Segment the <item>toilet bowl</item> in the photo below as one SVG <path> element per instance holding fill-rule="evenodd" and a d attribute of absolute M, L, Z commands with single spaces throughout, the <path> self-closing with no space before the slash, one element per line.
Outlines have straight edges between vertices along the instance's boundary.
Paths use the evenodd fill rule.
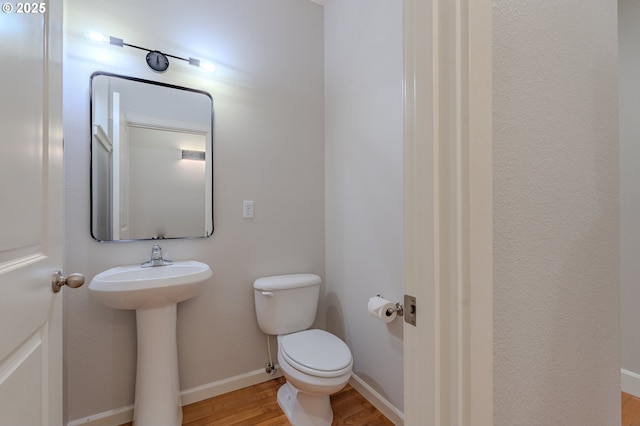
<path fill-rule="evenodd" d="M 312 329 L 278 337 L 278 361 L 287 382 L 278 392 L 278 402 L 290 421 L 294 425 L 331 425 L 333 417 L 333 412 L 330 405 L 330 395 L 342 389 L 348 382 L 351 376 L 352 360 L 350 351 L 346 344 L 334 335 L 322 330 Z"/>
<path fill-rule="evenodd" d="M 267 334 L 278 336 L 278 362 L 287 382 L 278 391 L 277 400 L 292 426 L 330 426 L 333 418 L 333 413 L 330 403 L 330 395 L 342 389 L 350 379 L 353 361 L 349 348 L 341 339 L 326 331 L 318 329 L 309 329 L 315 318 L 319 294 L 320 277 L 312 274 L 292 274 L 260 278 L 254 282 L 256 309 L 259 326 Z"/>

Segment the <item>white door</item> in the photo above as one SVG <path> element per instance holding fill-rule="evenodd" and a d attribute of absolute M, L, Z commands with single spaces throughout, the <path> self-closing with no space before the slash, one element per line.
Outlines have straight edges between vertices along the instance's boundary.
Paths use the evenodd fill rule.
<path fill-rule="evenodd" d="M 430 425 L 493 425 L 492 259 L 491 72 L 491 30 L 492 0 L 404 0 L 405 120 L 405 180 L 405 234 L 405 292 L 417 299 L 416 326 L 404 324 L 404 355 L 405 425 Z M 411 308 L 405 305 L 405 319 Z"/>
<path fill-rule="evenodd" d="M 62 267 L 63 196 L 62 153 L 62 85 L 61 75 L 62 45 L 62 4 L 60 0 L 46 0 L 41 3 L 4 2 L 0 14 L 0 51 L 4 60 L 0 72 L 0 252 L 0 425 L 33 426 L 46 425 L 57 426 L 62 424 L 62 293 L 53 294 L 51 283 L 53 273 Z"/>

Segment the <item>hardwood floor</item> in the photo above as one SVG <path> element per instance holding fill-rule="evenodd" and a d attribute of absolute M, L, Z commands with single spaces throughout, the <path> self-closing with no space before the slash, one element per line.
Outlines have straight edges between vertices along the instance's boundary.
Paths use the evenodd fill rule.
<path fill-rule="evenodd" d="M 183 426 L 286 426 L 291 425 L 277 403 L 276 394 L 279 387 L 285 382 L 284 377 L 273 380 L 235 391 L 192 404 L 183 407 Z M 331 396 L 331 403 L 334 413 L 333 426 L 350 425 L 385 426 L 394 425 L 353 388 L 348 384 L 344 389 Z M 130 422 L 121 426 L 131 426 Z"/>
<path fill-rule="evenodd" d="M 640 398 L 635 397 L 632 395 L 622 392 L 621 400 L 622 416 L 622 426 L 640 426 Z"/>
<path fill-rule="evenodd" d="M 284 382 L 284 377 L 273 380 L 225 394 L 192 404 L 183 407 L 183 426 L 291 426 L 278 405 L 276 399 L 277 390 Z M 349 385 L 342 390 L 331 396 L 331 401 L 334 412 L 333 426 L 349 425 L 386 426 L 394 426 L 391 422 Z M 640 399 L 622 391 L 621 398 L 622 421 L 621 426 L 640 426 Z M 120 426 L 132 426 L 131 422 Z"/>
<path fill-rule="evenodd" d="M 284 377 L 273 380 L 188 405 L 183 408 L 183 426 L 291 426 L 277 404 L 276 397 L 277 390 L 284 382 Z M 333 426 L 351 425 L 384 426 L 394 425 L 348 384 L 343 390 L 331 396 L 331 401 L 334 414 Z M 622 426 L 640 426 L 640 399 L 629 394 L 621 392 Z M 131 426 L 130 422 L 120 426 Z"/>

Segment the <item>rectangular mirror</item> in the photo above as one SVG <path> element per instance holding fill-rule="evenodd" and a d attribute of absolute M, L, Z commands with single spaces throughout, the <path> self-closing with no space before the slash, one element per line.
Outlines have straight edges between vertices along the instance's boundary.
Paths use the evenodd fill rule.
<path fill-rule="evenodd" d="M 207 237 L 213 233 L 213 170 L 212 154 L 213 122 L 213 99 L 207 92 L 146 80 L 96 71 L 91 78 L 91 231 L 93 238 L 99 241 L 109 241 Z"/>

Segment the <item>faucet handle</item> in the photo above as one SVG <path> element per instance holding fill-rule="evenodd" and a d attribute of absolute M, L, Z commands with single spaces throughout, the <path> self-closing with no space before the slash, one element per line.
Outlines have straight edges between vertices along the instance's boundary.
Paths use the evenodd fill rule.
<path fill-rule="evenodd" d="M 162 250 L 160 246 L 161 245 L 155 244 L 152 247 L 151 255 L 151 259 L 154 260 L 161 260 L 162 258 Z"/>
<path fill-rule="evenodd" d="M 141 264 L 141 267 L 146 267 L 161 266 L 174 264 L 171 260 L 167 260 L 163 258 L 162 252 L 162 248 L 157 244 L 153 244 L 152 248 L 150 260 Z"/>

